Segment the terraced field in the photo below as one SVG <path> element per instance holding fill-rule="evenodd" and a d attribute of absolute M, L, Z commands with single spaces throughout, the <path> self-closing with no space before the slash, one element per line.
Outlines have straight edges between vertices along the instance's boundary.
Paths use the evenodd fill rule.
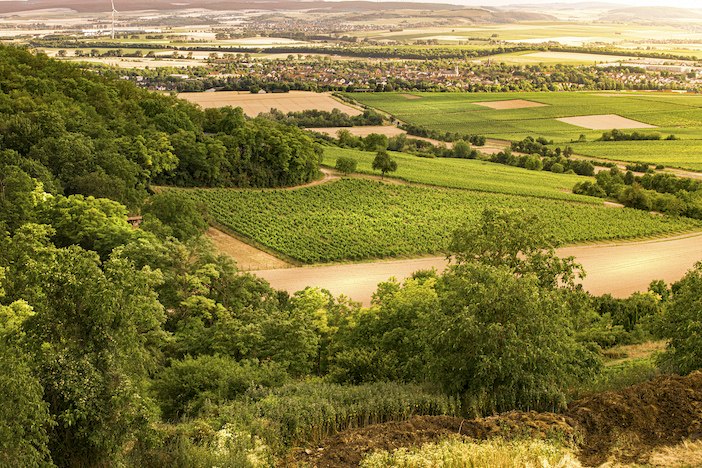
<path fill-rule="evenodd" d="M 535 93 L 411 93 L 416 98 L 410 99 L 398 93 L 351 93 L 351 97 L 366 105 L 391 113 L 401 120 L 436 130 L 482 134 L 492 138 L 520 140 L 527 136 L 542 136 L 557 143 L 569 143 L 584 135 L 590 143 L 575 148 L 577 152 L 589 156 L 636 161 L 643 160 L 696 170 L 702 169 L 702 103 L 702 95 L 685 95 L 669 93 L 650 93 L 543 92 Z M 643 128 L 637 131 L 644 133 L 676 134 L 682 141 L 662 141 L 652 145 L 650 141 L 629 142 L 625 145 L 608 142 L 593 142 L 602 135 L 602 130 L 592 130 L 557 120 L 562 117 L 617 115 L 655 128 Z M 519 99 L 544 104 L 540 107 L 493 110 L 477 103 Z"/>
<path fill-rule="evenodd" d="M 475 222 L 486 207 L 499 207 L 532 213 L 541 217 L 559 244 L 660 235 L 698 228 L 700 224 L 691 220 L 663 217 L 636 210 L 607 208 L 603 206 L 547 199 L 453 189 L 445 189 L 387 184 L 370 180 L 347 179 L 292 191 L 288 190 L 176 189 L 184 196 L 204 205 L 216 222 L 269 248 L 305 263 L 320 263 L 349 260 L 441 254 L 453 230 L 464 222 Z"/>
<path fill-rule="evenodd" d="M 390 175 L 411 182 L 447 187 L 516 195 L 523 195 L 575 201 L 602 205 L 602 199 L 572 194 L 571 190 L 576 183 L 588 179 L 581 176 L 532 171 L 521 168 L 476 160 L 441 158 L 422 158 L 408 154 L 391 152 L 392 157 L 398 161 L 398 170 Z M 369 174 L 379 174 L 371 168 L 375 153 L 351 149 L 329 147 L 325 148 L 323 164 L 330 167 L 334 166 L 337 158 L 342 156 L 354 158 L 358 163 L 358 172 Z"/>

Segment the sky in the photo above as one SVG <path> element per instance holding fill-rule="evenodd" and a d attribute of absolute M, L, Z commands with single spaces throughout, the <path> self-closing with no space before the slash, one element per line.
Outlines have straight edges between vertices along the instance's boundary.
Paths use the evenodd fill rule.
<path fill-rule="evenodd" d="M 667 0 L 577 0 L 443 0 L 443 2 L 449 3 L 470 5 L 495 6 L 526 4 L 561 3 L 568 3 L 597 2 L 619 4 L 629 6 L 664 6 L 682 8 L 694 8 L 698 9 L 702 8 L 702 2 L 699 0 L 677 0 L 673 1 Z M 434 2 L 442 2 L 439 0 L 427 0 Z M 418 1 L 428 1 L 426 0 L 415 0 Z"/>

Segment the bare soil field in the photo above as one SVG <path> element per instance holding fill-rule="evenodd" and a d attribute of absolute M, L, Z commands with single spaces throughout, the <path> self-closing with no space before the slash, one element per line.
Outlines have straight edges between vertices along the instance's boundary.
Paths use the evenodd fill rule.
<path fill-rule="evenodd" d="M 551 59 L 560 60 L 571 60 L 575 61 L 577 60 L 597 62 L 606 62 L 619 61 L 634 60 L 636 57 L 628 56 L 623 56 L 599 54 L 576 53 L 570 52 L 560 52 L 545 51 L 541 52 L 536 52 L 523 55 L 526 57 L 544 59 L 553 60 Z"/>
<path fill-rule="evenodd" d="M 225 92 L 180 93 L 178 97 L 199 105 L 203 108 L 218 108 L 228 106 L 241 107 L 248 116 L 254 117 L 262 113 L 268 112 L 274 108 L 284 113 L 316 109 L 329 112 L 336 109 L 353 116 L 363 114 L 360 110 L 338 101 L 328 93 L 319 93 L 304 91 L 293 91 L 285 93 L 252 94 L 248 92 L 240 92 L 232 91 Z"/>
<path fill-rule="evenodd" d="M 347 430 L 329 437 L 315 450 L 299 450 L 293 453 L 290 461 L 320 467 L 346 467 L 357 466 L 364 456 L 378 450 L 392 451 L 399 448 L 416 446 L 452 437 L 483 440 L 493 437 L 517 437 L 544 438 L 555 433 L 562 434 L 564 443 L 576 448 L 578 457 L 584 466 L 615 466 L 631 463 L 660 466 L 659 461 L 669 462 L 674 459 L 675 449 L 681 446 L 698 458 L 684 458 L 682 466 L 700 466 L 690 461 L 699 460 L 699 454 L 694 451 L 698 443 L 689 441 L 697 438 L 702 422 L 702 373 L 696 372 L 686 377 L 664 376 L 615 392 L 605 392 L 572 402 L 564 413 L 512 412 L 486 418 L 468 419 L 444 416 L 417 416 L 403 422 L 390 422 Z"/>
<path fill-rule="evenodd" d="M 176 60 L 158 59 L 136 58 L 123 58 L 79 57 L 71 57 L 63 60 L 74 62 L 86 62 L 95 63 L 122 68 L 131 69 L 164 68 L 163 67 L 185 68 L 201 66 L 204 62 L 201 60 Z"/>
<path fill-rule="evenodd" d="M 614 114 L 600 115 L 584 116 L 560 118 L 556 119 L 557 120 L 572 125 L 593 130 L 629 129 L 636 129 L 656 128 L 658 127 L 623 117 Z"/>
<path fill-rule="evenodd" d="M 429 138 L 410 135 L 405 131 L 395 126 L 387 125 L 385 126 L 370 126 L 348 127 L 337 127 L 309 128 L 308 130 L 317 132 L 336 137 L 339 130 L 348 130 L 353 136 L 365 137 L 371 134 L 381 134 L 391 138 L 405 133 L 409 139 L 415 139 L 429 142 L 437 146 L 445 145 L 448 148 L 453 148 L 453 142 L 445 142 Z M 492 151 L 494 148 L 480 147 L 475 148 L 479 150 L 487 149 L 486 153 L 491 154 L 501 151 L 500 150 Z"/>
<path fill-rule="evenodd" d="M 587 276 L 582 282 L 585 289 L 596 295 L 609 293 L 616 297 L 625 297 L 637 291 L 645 291 L 652 280 L 662 279 L 668 282 L 677 281 L 702 258 L 702 233 L 695 233 L 666 239 L 568 247 L 557 250 L 560 257 L 573 256 L 584 266 Z M 368 305 L 378 283 L 394 277 L 401 281 L 411 276 L 415 271 L 434 268 L 441 272 L 448 263 L 442 256 L 415 259 L 384 261 L 368 263 L 302 267 L 286 269 L 270 269 L 254 272 L 259 276 L 270 282 L 273 287 L 293 292 L 312 286 L 328 289 L 335 295 L 345 294 L 352 299 Z"/>
<path fill-rule="evenodd" d="M 279 268 L 288 268 L 290 264 L 274 256 L 252 246 L 215 228 L 210 228 L 207 232 L 207 236 L 219 251 L 235 259 L 239 269 L 243 271 L 248 271 L 266 268 L 272 269 Z"/>
<path fill-rule="evenodd" d="M 527 108 L 541 107 L 545 107 L 546 104 L 520 99 L 516 99 L 514 100 L 493 101 L 479 102 L 474 103 L 481 106 L 487 107 L 494 110 L 509 110 Z"/>
<path fill-rule="evenodd" d="M 371 134 L 380 134 L 389 137 L 393 137 L 407 133 L 403 130 L 395 126 L 387 125 L 385 126 L 368 126 L 346 127 L 332 127 L 310 128 L 308 130 L 328 135 L 333 137 L 337 136 L 338 131 L 343 130 L 348 130 L 353 136 L 365 137 Z"/>

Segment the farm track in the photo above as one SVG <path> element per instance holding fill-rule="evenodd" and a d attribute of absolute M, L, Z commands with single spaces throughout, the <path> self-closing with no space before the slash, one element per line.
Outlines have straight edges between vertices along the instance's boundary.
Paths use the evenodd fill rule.
<path fill-rule="evenodd" d="M 609 293 L 616 297 L 625 297 L 636 291 L 645 291 L 652 280 L 662 279 L 670 283 L 679 279 L 702 258 L 702 231 L 663 239 L 575 246 L 558 249 L 559 256 L 573 256 L 584 266 L 587 276 L 582 282 L 585 289 L 596 295 Z M 415 271 L 435 268 L 440 272 L 447 266 L 447 260 L 443 257 L 420 258 L 351 264 L 342 264 L 256 271 L 255 274 L 269 281 L 273 287 L 293 292 L 312 286 L 328 289 L 335 295 L 344 294 L 368 306 L 378 283 L 393 277 L 401 281 L 411 276 Z"/>

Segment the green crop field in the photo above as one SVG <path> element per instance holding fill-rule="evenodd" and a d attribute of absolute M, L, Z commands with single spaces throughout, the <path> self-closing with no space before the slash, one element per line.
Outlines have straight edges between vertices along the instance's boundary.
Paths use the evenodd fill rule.
<path fill-rule="evenodd" d="M 406 93 L 351 93 L 351 97 L 364 104 L 392 114 L 401 120 L 436 130 L 481 134 L 493 138 L 520 140 L 528 136 L 542 136 L 559 144 L 571 143 L 584 134 L 590 143 L 575 147 L 577 153 L 590 156 L 629 161 L 646 161 L 695 170 L 702 170 L 702 107 L 702 95 L 686 95 L 663 93 L 539 92 L 534 93 L 413 93 L 419 99 L 408 99 Z M 591 130 L 556 120 L 557 118 L 613 114 L 657 127 L 648 129 L 625 129 L 628 132 L 675 134 L 681 141 L 638 141 L 625 144 L 593 141 L 600 137 L 604 130 Z M 525 100 L 544 104 L 543 106 L 517 109 L 493 110 L 477 103 L 510 100 Z"/>
<path fill-rule="evenodd" d="M 573 145 L 574 150 L 579 154 L 617 160 L 636 162 L 644 162 L 662 164 L 666 166 L 683 168 L 702 172 L 702 140 L 680 140 L 678 141 L 634 141 L 586 143 Z"/>
<path fill-rule="evenodd" d="M 574 184 L 589 179 L 582 176 L 535 171 L 530 171 L 522 168 L 475 160 L 443 158 L 423 158 L 408 154 L 393 152 L 389 153 L 398 161 L 398 171 L 389 175 L 411 182 L 420 183 L 452 188 L 457 188 L 481 191 L 579 201 L 602 205 L 601 199 L 576 195 L 571 192 Z M 357 171 L 368 174 L 379 174 L 371 165 L 376 153 L 335 147 L 326 147 L 324 154 L 323 164 L 333 168 L 337 158 L 342 156 L 354 158 L 358 163 Z"/>
<path fill-rule="evenodd" d="M 560 244 L 659 235 L 698 228 L 700 223 L 685 218 L 677 219 L 653 215 L 643 211 L 611 208 L 582 203 L 454 189 L 445 189 L 386 184 L 376 181 L 357 179 L 344 179 L 335 182 L 294 190 L 172 189 L 204 206 L 216 222 L 269 248 L 306 263 L 314 263 L 442 253 L 453 230 L 463 223 L 476 221 L 483 210 L 489 207 L 523 210 L 541 217 L 550 232 Z"/>

